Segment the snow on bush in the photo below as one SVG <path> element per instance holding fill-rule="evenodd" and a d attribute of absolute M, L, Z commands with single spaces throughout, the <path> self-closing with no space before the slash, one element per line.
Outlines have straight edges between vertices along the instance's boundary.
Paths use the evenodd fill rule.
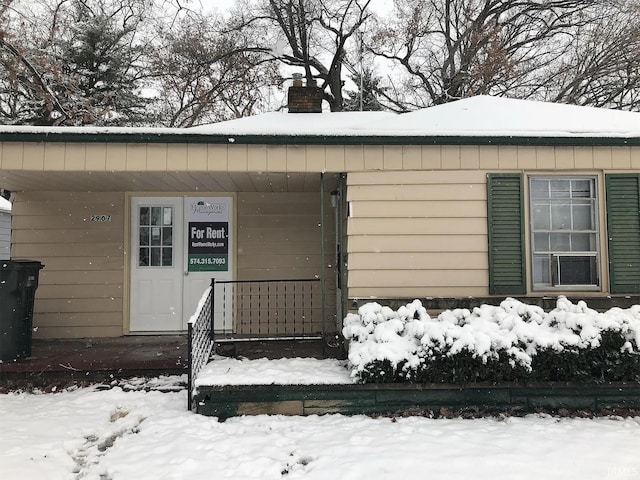
<path fill-rule="evenodd" d="M 627 309 L 613 308 L 603 314 L 589 308 L 583 300 L 575 304 L 564 297 L 558 297 L 556 309 L 547 313 L 539 307 L 525 304 L 509 297 L 498 306 L 483 305 L 472 310 L 464 309 L 447 310 L 432 320 L 418 299 L 395 311 L 377 303 L 364 304 L 356 314 L 348 314 L 344 321 L 343 335 L 349 342 L 349 359 L 353 376 L 365 381 L 464 381 L 537 379 L 542 380 L 571 380 L 592 376 L 637 379 L 640 354 L 640 304 Z"/>

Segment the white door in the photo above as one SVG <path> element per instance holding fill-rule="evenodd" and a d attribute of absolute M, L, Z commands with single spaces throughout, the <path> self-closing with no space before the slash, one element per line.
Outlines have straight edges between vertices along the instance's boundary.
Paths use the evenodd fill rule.
<path fill-rule="evenodd" d="M 130 332 L 175 332 L 183 329 L 184 233 L 183 199 L 179 197 L 133 197 L 131 201 L 131 275 L 130 298 Z"/>
<path fill-rule="evenodd" d="M 231 197 L 132 197 L 131 202 L 131 270 L 130 303 L 130 329 L 131 333 L 174 332 L 186 330 L 188 321 L 196 309 L 200 298 L 215 277 L 217 281 L 232 279 L 232 257 L 231 253 L 232 211 L 233 205 Z M 231 289 L 226 295 L 216 294 L 215 305 L 214 326 L 216 331 L 231 331 Z M 226 319 L 220 314 L 224 302 L 228 302 L 226 306 Z"/>

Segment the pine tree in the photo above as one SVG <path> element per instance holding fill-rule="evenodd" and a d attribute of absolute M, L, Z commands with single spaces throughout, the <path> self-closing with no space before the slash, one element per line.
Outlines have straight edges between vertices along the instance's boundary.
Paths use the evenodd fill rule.
<path fill-rule="evenodd" d="M 0 118 L 6 123 L 42 125 L 132 125 L 144 122 L 146 100 L 140 94 L 145 76 L 142 42 L 146 33 L 147 10 L 152 4 L 146 0 L 27 0 L 13 3 L 11 9 L 0 10 Z"/>
<path fill-rule="evenodd" d="M 117 15 L 107 11 L 107 2 L 101 1 L 95 10 L 90 9 L 85 2 L 77 2 L 74 8 L 74 19 L 69 38 L 60 43 L 62 59 L 63 73 L 68 82 L 66 94 L 67 110 L 71 117 L 68 123 L 106 125 L 129 125 L 138 123 L 143 115 L 146 101 L 140 94 L 142 83 L 142 67 L 136 63 L 142 52 L 141 47 L 134 42 L 140 18 L 130 17 L 121 22 Z"/>
<path fill-rule="evenodd" d="M 382 79 L 378 76 L 369 68 L 363 68 L 362 73 L 358 72 L 349 76 L 350 80 L 356 85 L 357 90 L 346 90 L 346 97 L 344 103 L 344 111 L 379 111 L 385 108 L 380 102 L 378 95 L 387 89 L 382 85 Z"/>

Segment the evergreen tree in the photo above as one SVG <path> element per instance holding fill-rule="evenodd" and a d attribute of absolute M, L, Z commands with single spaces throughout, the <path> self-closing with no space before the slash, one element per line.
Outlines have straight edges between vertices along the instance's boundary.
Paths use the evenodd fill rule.
<path fill-rule="evenodd" d="M 146 13 L 151 4 L 148 0 L 58 0 L 54 2 L 29 0 L 29 2 L 14 2 L 11 9 L 0 10 L 0 117 L 7 123 L 43 125 L 131 125 L 143 122 L 146 101 L 140 94 L 145 76 L 142 46 Z"/>
<path fill-rule="evenodd" d="M 145 100 L 140 94 L 144 74 L 142 65 L 138 63 L 142 53 L 142 46 L 136 43 L 137 30 L 142 19 L 137 15 L 121 18 L 118 11 L 106 0 L 100 0 L 93 10 L 83 1 L 75 1 L 73 19 L 69 37 L 60 43 L 61 61 L 68 88 L 66 92 L 67 110 L 70 116 L 68 123 L 104 125 L 110 124 L 121 125 L 138 124 L 144 115 Z"/>
<path fill-rule="evenodd" d="M 344 103 L 344 111 L 379 111 L 385 108 L 380 102 L 378 95 L 387 89 L 382 84 L 382 79 L 378 76 L 369 68 L 363 68 L 362 73 L 357 72 L 349 76 L 350 80 L 356 85 L 357 90 L 346 90 L 346 97 Z"/>

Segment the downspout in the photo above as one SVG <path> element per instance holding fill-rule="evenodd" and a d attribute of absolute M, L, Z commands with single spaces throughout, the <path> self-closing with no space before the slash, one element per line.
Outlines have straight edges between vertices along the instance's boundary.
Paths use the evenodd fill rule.
<path fill-rule="evenodd" d="M 325 233 L 324 210 L 324 172 L 321 172 L 320 183 L 320 216 L 321 238 L 321 270 L 320 274 L 321 286 L 321 302 L 322 338 L 322 356 L 326 357 L 326 314 L 325 310 L 326 290 L 325 279 L 326 281 L 325 252 Z"/>
<path fill-rule="evenodd" d="M 344 235 L 345 211 L 345 192 L 346 174 L 342 173 L 339 178 L 338 191 L 338 213 L 337 217 L 339 222 L 337 230 L 338 238 L 340 249 L 338 253 L 338 273 L 339 277 L 340 293 L 338 313 L 338 317 L 336 323 L 336 328 L 337 332 L 342 332 L 342 323 L 346 314 L 346 301 L 347 297 L 346 278 L 346 268 L 345 264 L 346 252 L 346 244 Z"/>
<path fill-rule="evenodd" d="M 335 233 L 335 257 L 336 305 L 336 315 L 335 324 L 336 332 L 341 332 L 342 328 L 342 323 L 345 313 L 345 295 L 344 250 L 344 213 L 344 184 L 345 174 L 340 174 L 336 188 L 331 194 L 331 202 L 334 209 Z"/>

